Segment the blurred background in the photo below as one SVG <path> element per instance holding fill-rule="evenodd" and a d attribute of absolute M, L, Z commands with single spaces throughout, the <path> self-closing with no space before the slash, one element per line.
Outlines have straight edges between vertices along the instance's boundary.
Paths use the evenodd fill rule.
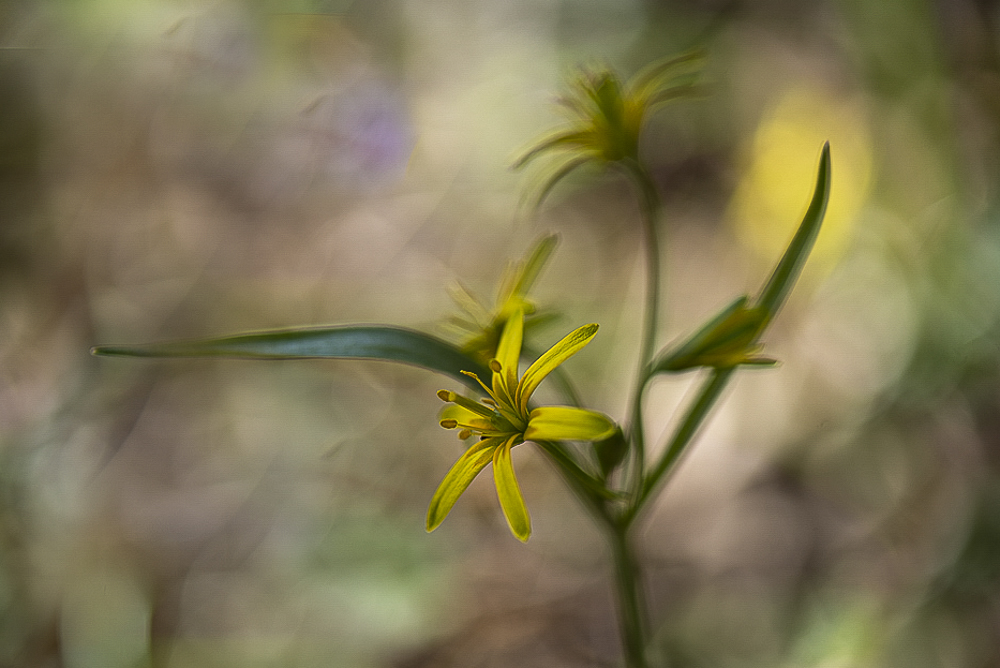
<path fill-rule="evenodd" d="M 578 65 L 610 65 L 627 77 L 648 62 L 700 45 L 708 49 L 708 97 L 667 107 L 650 122 L 642 145 L 666 200 L 664 344 L 692 329 L 736 296 L 760 286 L 806 206 L 822 141 L 832 144 L 833 196 L 825 228 L 805 274 L 767 339 L 779 369 L 742 372 L 648 519 L 640 539 L 660 649 L 673 666 L 979 668 L 1000 664 L 1000 6 L 987 0 L 686 0 L 258 0 L 234 1 L 0 1 L 0 667 L 288 667 L 614 666 L 619 654 L 604 543 L 543 458 L 526 446 L 514 458 L 536 529 L 527 546 L 508 535 L 489 475 L 477 481 L 435 535 L 423 532 L 427 502 L 462 445 L 436 424 L 437 390 L 454 382 L 416 369 L 368 362 L 151 361 L 91 358 L 89 347 L 304 325 L 383 321 L 448 336 L 449 290 L 458 280 L 489 304 L 504 266 L 548 231 L 560 234 L 561 244 L 533 294 L 563 318 L 532 340 L 540 348 L 587 321 L 603 325 L 593 344 L 567 364 L 587 404 L 622 420 L 637 348 L 642 279 L 636 208 L 626 182 L 595 169 L 574 173 L 536 215 L 521 203 L 533 176 L 508 169 L 517 154 L 561 120 L 554 99 Z M 697 374 L 657 381 L 647 409 L 654 441 L 689 395 Z"/>

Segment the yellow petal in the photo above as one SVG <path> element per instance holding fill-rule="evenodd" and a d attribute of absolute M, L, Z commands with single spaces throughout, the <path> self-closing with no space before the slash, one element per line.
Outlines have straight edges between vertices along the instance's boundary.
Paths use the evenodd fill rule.
<path fill-rule="evenodd" d="M 449 287 L 448 292 L 454 302 L 476 322 L 470 323 L 474 331 L 479 329 L 478 323 L 484 322 L 488 322 L 490 318 L 490 313 L 482 304 L 465 286 L 460 283 L 454 285 Z"/>
<path fill-rule="evenodd" d="M 428 511 L 426 525 L 426 531 L 431 532 L 441 524 L 461 495 L 485 466 L 489 464 L 497 447 L 502 441 L 498 439 L 486 439 L 470 447 L 451 469 L 445 477 L 432 498 Z"/>
<path fill-rule="evenodd" d="M 494 474 L 495 484 L 499 500 L 510 529 L 514 536 L 523 542 L 527 541 L 531 533 L 530 518 L 512 465 L 511 450 L 517 437 L 509 437 L 500 447 L 496 448 L 493 456 Z"/>
<path fill-rule="evenodd" d="M 540 357 L 527 369 L 518 386 L 516 399 L 521 411 L 526 412 L 529 399 L 542 380 L 562 363 L 589 343 L 591 339 L 595 336 L 599 326 L 595 324 L 590 324 L 576 329 L 547 351 Z"/>
<path fill-rule="evenodd" d="M 498 346 L 496 358 L 501 365 L 501 369 L 508 393 L 517 386 L 518 363 L 522 344 L 524 312 L 522 308 L 516 308 L 508 319 Z M 494 383 L 494 391 L 496 391 L 496 383 Z"/>
<path fill-rule="evenodd" d="M 544 406 L 532 411 L 527 429 L 524 435 L 525 440 L 557 441 L 562 440 L 577 440 L 594 441 L 606 439 L 615 432 L 616 426 L 611 419 L 600 413 L 580 408 L 561 406 Z"/>
<path fill-rule="evenodd" d="M 582 129 L 573 128 L 545 138 L 520 157 L 512 166 L 515 170 L 520 169 L 536 157 L 544 153 L 556 150 L 578 147 L 588 147 L 592 142 L 592 132 L 587 129 Z"/>
<path fill-rule="evenodd" d="M 559 239 L 556 235 L 549 235 L 539 240 L 532 248 L 529 257 L 518 271 L 511 293 L 511 297 L 525 297 L 550 257 Z"/>

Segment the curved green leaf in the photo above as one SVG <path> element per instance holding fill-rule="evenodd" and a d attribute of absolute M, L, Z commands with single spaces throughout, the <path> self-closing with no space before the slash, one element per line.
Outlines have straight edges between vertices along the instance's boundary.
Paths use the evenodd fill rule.
<path fill-rule="evenodd" d="M 811 250 L 825 215 L 831 187 L 831 163 L 829 141 L 822 148 L 815 189 L 805 216 L 783 255 L 752 306 L 748 310 L 746 297 L 740 298 L 721 313 L 695 336 L 694 343 L 684 344 L 696 347 L 711 343 L 713 331 L 719 327 L 725 329 L 731 318 L 737 319 L 733 338 L 721 337 L 724 344 L 744 342 L 751 347 L 763 332 L 783 304 L 794 284 Z M 736 370 L 736 366 L 716 366 L 707 380 L 654 467 L 644 479 L 640 495 L 627 511 L 623 520 L 626 525 L 632 521 L 686 449 Z M 668 352 L 649 372 L 664 371 L 664 365 L 672 358 Z M 740 312 L 757 311 L 751 318 L 745 318 Z M 758 363 L 771 362 L 765 358 L 747 358 Z M 757 333 L 746 341 L 746 331 Z M 750 354 L 756 353 L 756 349 L 747 349 Z"/>
<path fill-rule="evenodd" d="M 767 314 L 767 320 L 771 320 L 780 308 L 795 282 L 811 250 L 820 229 L 827 208 L 831 185 L 831 166 L 829 142 L 825 142 L 822 148 L 815 189 L 808 208 L 800 225 L 757 300 L 755 306 L 764 310 Z"/>
<path fill-rule="evenodd" d="M 775 360 L 757 355 L 760 347 L 757 342 L 784 302 L 798 277 L 819 232 L 825 213 L 830 193 L 831 179 L 830 147 L 827 141 L 822 149 L 815 188 L 807 212 L 788 246 L 753 305 L 747 296 L 740 297 L 707 323 L 678 348 L 662 352 L 650 366 L 649 373 L 674 372 L 700 367 L 726 368 L 743 364 L 773 364 Z"/>
<path fill-rule="evenodd" d="M 390 326 L 370 325 L 303 328 L 258 332 L 218 338 L 136 345 L 108 345 L 94 347 L 90 353 L 100 356 L 163 358 L 192 357 L 212 357 L 250 359 L 361 359 L 393 361 L 417 366 L 448 375 L 478 390 L 476 382 L 460 372 L 467 371 L 489 378 L 490 371 L 454 346 L 442 340 L 417 331 Z"/>

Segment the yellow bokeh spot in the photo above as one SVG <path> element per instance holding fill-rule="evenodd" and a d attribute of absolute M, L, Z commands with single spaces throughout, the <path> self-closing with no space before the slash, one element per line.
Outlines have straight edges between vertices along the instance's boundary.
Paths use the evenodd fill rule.
<path fill-rule="evenodd" d="M 730 208 L 729 219 L 740 239 L 769 263 L 776 261 L 790 240 L 802 218 L 814 188 L 819 155 L 823 143 L 829 139 L 831 146 L 832 174 L 831 194 L 824 223 L 811 256 L 810 265 L 830 267 L 838 259 L 851 238 L 855 222 L 867 196 L 872 172 L 872 146 L 864 111 L 859 103 L 836 98 L 829 93 L 810 87 L 800 87 L 788 91 L 762 122 L 756 133 L 748 166 L 737 188 Z"/>

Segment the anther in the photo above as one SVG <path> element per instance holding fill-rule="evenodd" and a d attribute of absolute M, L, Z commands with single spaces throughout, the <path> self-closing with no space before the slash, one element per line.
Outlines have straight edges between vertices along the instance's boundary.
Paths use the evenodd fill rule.
<path fill-rule="evenodd" d="M 454 402 L 455 397 L 455 393 L 448 390 L 442 389 L 437 392 L 437 396 L 444 402 Z"/>
<path fill-rule="evenodd" d="M 493 358 L 489 363 L 489 367 L 493 372 L 498 373 L 501 371 L 502 367 L 499 361 Z"/>
<path fill-rule="evenodd" d="M 462 429 L 458 434 L 458 438 L 463 441 L 467 439 L 472 435 L 472 431 L 469 429 Z"/>
<path fill-rule="evenodd" d="M 439 424 L 442 427 L 446 429 L 453 429 L 457 428 L 458 424 L 457 420 L 453 419 L 442 419 Z"/>

